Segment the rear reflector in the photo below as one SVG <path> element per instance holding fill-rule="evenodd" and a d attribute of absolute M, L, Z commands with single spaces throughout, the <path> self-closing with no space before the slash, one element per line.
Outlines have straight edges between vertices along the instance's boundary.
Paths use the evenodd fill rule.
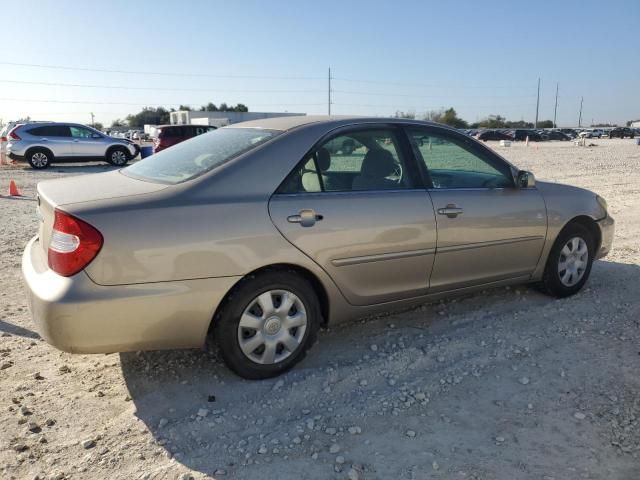
<path fill-rule="evenodd" d="M 53 230 L 48 250 L 48 263 L 50 268 L 60 275 L 69 277 L 83 270 L 97 255 L 103 244 L 103 238 L 99 231 L 87 223 L 63 211 L 56 209 Z"/>

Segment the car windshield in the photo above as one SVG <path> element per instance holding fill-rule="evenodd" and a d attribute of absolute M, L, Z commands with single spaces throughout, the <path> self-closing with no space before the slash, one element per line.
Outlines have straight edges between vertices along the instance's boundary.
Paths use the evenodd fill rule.
<path fill-rule="evenodd" d="M 160 183 L 175 184 L 192 179 L 205 173 L 240 155 L 253 149 L 278 135 L 280 131 L 251 128 L 222 128 L 203 134 L 192 139 L 178 144 L 144 159 L 122 170 L 125 175 L 135 178 Z"/>

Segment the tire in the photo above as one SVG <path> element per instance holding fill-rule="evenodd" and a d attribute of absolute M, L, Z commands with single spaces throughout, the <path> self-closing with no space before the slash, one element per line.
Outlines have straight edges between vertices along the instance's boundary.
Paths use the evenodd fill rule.
<path fill-rule="evenodd" d="M 318 298 L 313 288 L 307 280 L 293 271 L 269 271 L 244 279 L 224 302 L 214 321 L 213 335 L 225 364 L 238 375 L 246 379 L 264 379 L 276 376 L 290 369 L 304 358 L 308 349 L 314 344 L 321 321 L 321 312 Z M 288 310 L 280 310 L 285 297 L 291 305 Z M 285 339 L 291 343 L 289 348 L 281 341 Z M 286 322 L 291 322 L 291 327 L 287 329 Z M 268 358 L 271 352 L 273 358 Z M 270 314 L 264 310 L 271 310 Z"/>
<path fill-rule="evenodd" d="M 106 157 L 107 162 L 115 166 L 121 167 L 127 164 L 131 156 L 127 149 L 123 147 L 114 147 L 108 150 Z"/>
<path fill-rule="evenodd" d="M 584 226 L 577 224 L 569 224 L 559 234 L 549 254 L 542 279 L 539 286 L 544 293 L 560 298 L 571 296 L 580 291 L 588 279 L 592 267 L 595 251 L 595 242 L 591 233 Z M 560 263 L 564 261 L 568 268 L 561 271 Z M 574 264 L 571 256 L 567 256 L 567 253 L 574 254 L 576 258 Z M 582 246 L 586 247 L 586 256 L 579 254 L 583 250 Z M 573 243 L 573 248 L 569 243 Z M 576 273 L 572 273 L 574 269 Z"/>
<path fill-rule="evenodd" d="M 48 168 L 51 164 L 53 160 L 53 156 L 51 152 L 44 148 L 35 148 L 28 151 L 26 155 L 26 159 L 30 166 L 34 169 L 44 169 Z"/>

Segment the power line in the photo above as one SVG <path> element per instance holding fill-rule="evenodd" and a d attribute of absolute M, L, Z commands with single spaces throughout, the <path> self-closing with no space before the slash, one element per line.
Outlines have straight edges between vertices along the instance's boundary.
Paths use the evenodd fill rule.
<path fill-rule="evenodd" d="M 57 86 L 68 87 L 116 89 L 127 90 L 143 90 L 147 91 L 152 90 L 181 92 L 185 91 L 198 92 L 213 92 L 236 93 L 322 93 L 323 90 L 262 90 L 235 89 L 230 90 L 226 89 L 204 89 L 182 88 L 148 87 L 122 86 L 87 84 L 80 84 L 53 82 L 41 82 L 16 80 L 0 79 L 0 83 L 24 84 L 29 85 Z"/>
<path fill-rule="evenodd" d="M 0 101 L 19 102 L 39 102 L 48 103 L 71 104 L 103 105 L 120 105 L 139 106 L 162 105 L 177 106 L 181 105 L 194 106 L 200 106 L 199 104 L 179 102 L 180 103 L 160 102 L 145 102 L 141 103 L 127 102 L 114 102 L 86 101 L 64 100 L 40 99 L 28 99 L 6 98 L 0 98 Z M 275 103 L 271 104 L 252 104 L 252 106 L 309 106 L 324 105 L 324 103 Z"/>
<path fill-rule="evenodd" d="M 393 94 L 381 92 L 367 92 L 355 91 L 335 90 L 335 89 L 331 92 L 353 95 L 395 97 L 425 98 L 498 98 L 532 98 L 536 95 L 458 95 L 454 94 L 450 95 L 432 95 L 410 94 Z"/>
<path fill-rule="evenodd" d="M 353 79 L 337 77 L 332 77 L 332 80 L 355 83 L 363 83 L 383 85 L 408 86 L 414 87 L 427 88 L 475 88 L 482 89 L 511 88 L 530 88 L 529 86 L 519 85 L 452 85 L 448 84 L 444 85 L 439 85 L 415 83 L 394 82 L 362 79 Z"/>
<path fill-rule="evenodd" d="M 180 77 L 197 77 L 214 78 L 255 79 L 269 79 L 292 80 L 322 80 L 324 77 L 298 76 L 283 76 L 247 75 L 220 74 L 173 72 L 145 71 L 125 70 L 119 70 L 100 68 L 93 68 L 43 64 L 38 64 L 11 62 L 0 61 L 0 64 L 5 65 L 24 67 L 50 69 L 107 73 L 129 74 L 140 75 L 150 75 Z"/>

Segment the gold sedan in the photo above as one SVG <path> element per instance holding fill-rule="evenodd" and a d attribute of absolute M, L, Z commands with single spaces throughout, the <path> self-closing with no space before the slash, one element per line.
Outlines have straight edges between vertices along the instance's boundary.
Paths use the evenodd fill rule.
<path fill-rule="evenodd" d="M 442 125 L 406 120 L 299 116 L 256 121 L 222 128 L 182 143 L 118 171 L 44 182 L 38 185 L 39 232 L 25 247 L 22 268 L 31 311 L 42 336 L 53 346 L 69 352 L 96 353 L 151 349 L 202 347 L 210 335 L 230 368 L 244 378 L 265 378 L 284 372 L 303 358 L 322 325 L 500 285 L 532 282 L 558 298 L 576 293 L 586 283 L 593 261 L 609 253 L 614 225 L 604 200 L 586 189 L 535 181 L 532 173 L 521 171 L 474 139 Z"/>

